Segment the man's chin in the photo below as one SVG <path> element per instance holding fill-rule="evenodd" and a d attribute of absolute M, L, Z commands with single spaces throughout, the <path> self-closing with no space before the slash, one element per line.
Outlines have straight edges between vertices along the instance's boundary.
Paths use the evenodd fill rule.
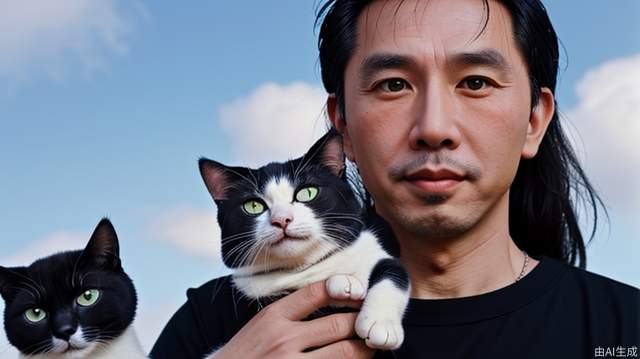
<path fill-rule="evenodd" d="M 432 241 L 446 240 L 458 238 L 463 235 L 471 229 L 474 223 L 467 218 L 458 218 L 454 216 L 445 214 L 440 211 L 427 211 L 427 213 L 417 215 L 416 213 L 409 213 L 397 216 L 396 221 L 397 227 L 403 229 L 398 232 L 407 234 L 412 237 Z"/>
<path fill-rule="evenodd" d="M 444 204 L 450 196 L 446 195 L 437 195 L 433 194 L 435 195 L 426 195 L 420 198 L 424 200 L 425 204 L 430 205 L 437 205 Z"/>

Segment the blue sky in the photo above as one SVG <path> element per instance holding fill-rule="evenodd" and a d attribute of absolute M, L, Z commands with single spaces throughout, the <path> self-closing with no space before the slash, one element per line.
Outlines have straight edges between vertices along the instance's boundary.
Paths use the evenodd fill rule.
<path fill-rule="evenodd" d="M 310 129 L 300 135 L 302 142 L 292 147 L 272 145 L 301 130 L 321 124 L 322 94 L 313 22 L 316 1 L 290 0 L 237 2 L 201 2 L 188 8 L 169 1 L 66 0 L 57 2 L 57 11 L 44 7 L 40 1 L 0 1 L 0 48 L 0 265 L 10 265 L 57 246 L 82 246 L 101 217 L 110 216 L 120 236 L 124 266 L 135 280 L 140 296 L 140 317 L 155 318 L 141 337 L 148 346 L 163 323 L 184 299 L 184 291 L 222 273 L 215 256 L 215 208 L 198 175 L 196 160 L 202 155 L 228 162 L 260 162 L 265 155 L 292 152 L 296 156 L 313 137 Z M 640 88 L 628 80 L 629 74 L 638 74 L 640 47 L 640 2 L 633 0 L 545 1 L 563 46 L 560 80 L 556 94 L 559 105 L 582 138 L 586 167 L 610 206 L 611 226 L 599 232 L 589 251 L 589 270 L 640 287 L 640 271 L 636 263 L 640 254 L 638 215 L 640 203 L 634 177 L 640 167 L 640 157 L 633 143 L 640 127 L 628 121 L 639 112 L 624 105 L 640 103 Z M 263 131 L 265 122 L 279 120 L 276 108 L 292 108 L 282 118 L 281 128 L 271 122 L 272 133 Z M 263 151 L 251 150 L 242 144 L 256 140 L 268 147 Z M 598 105 L 615 98 L 620 111 Z M 601 90 L 614 85 L 612 97 L 604 97 Z M 616 119 L 599 116 L 604 109 L 611 110 Z M 9 350 L 6 343 L 0 341 L 0 357 Z M 269 108 L 260 113 L 252 108 Z"/>

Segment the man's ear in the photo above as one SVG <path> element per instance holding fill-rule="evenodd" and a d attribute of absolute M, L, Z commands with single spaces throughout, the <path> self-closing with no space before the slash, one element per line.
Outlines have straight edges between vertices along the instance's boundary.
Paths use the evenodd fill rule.
<path fill-rule="evenodd" d="M 531 112 L 525 141 L 522 151 L 521 156 L 524 159 L 531 159 L 537 154 L 540 144 L 552 119 L 555 112 L 555 100 L 553 94 L 549 88 L 542 87 L 538 102 Z"/>
<path fill-rule="evenodd" d="M 349 160 L 355 163 L 356 162 L 355 157 L 353 153 L 352 146 L 345 118 L 343 116 L 344 111 L 340 107 L 337 101 L 335 93 L 333 93 L 328 96 L 327 101 L 327 114 L 334 128 L 342 135 L 343 143 L 343 149 L 346 156 Z"/>

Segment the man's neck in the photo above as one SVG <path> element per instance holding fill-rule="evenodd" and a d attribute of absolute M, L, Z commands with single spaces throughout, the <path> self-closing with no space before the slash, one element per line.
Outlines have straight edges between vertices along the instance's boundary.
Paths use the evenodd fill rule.
<path fill-rule="evenodd" d="M 408 236 L 399 236 L 398 240 L 401 246 L 401 260 L 409 273 L 412 285 L 412 297 L 422 299 L 440 299 L 472 296 L 490 292 L 514 283 L 520 274 L 524 263 L 524 255 L 510 237 L 508 229 L 508 202 L 498 205 L 493 212 L 480 224 L 460 237 L 444 241 L 433 242 L 423 238 L 412 238 Z M 530 258 L 525 272 L 527 273 L 537 265 L 537 261 Z"/>

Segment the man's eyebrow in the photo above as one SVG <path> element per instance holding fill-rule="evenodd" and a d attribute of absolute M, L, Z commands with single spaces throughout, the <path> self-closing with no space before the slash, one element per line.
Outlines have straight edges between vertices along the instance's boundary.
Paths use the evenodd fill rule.
<path fill-rule="evenodd" d="M 416 63 L 412 58 L 402 55 L 387 53 L 375 53 L 365 58 L 362 62 L 359 71 L 359 77 L 362 84 L 368 84 L 376 73 L 382 70 L 404 68 L 416 67 Z"/>
<path fill-rule="evenodd" d="M 486 49 L 475 52 L 465 52 L 456 54 L 450 57 L 449 61 L 452 65 L 459 66 L 475 66 L 473 65 L 485 66 L 493 68 L 507 74 L 511 72 L 511 67 L 505 57 L 497 51 L 492 49 Z"/>

